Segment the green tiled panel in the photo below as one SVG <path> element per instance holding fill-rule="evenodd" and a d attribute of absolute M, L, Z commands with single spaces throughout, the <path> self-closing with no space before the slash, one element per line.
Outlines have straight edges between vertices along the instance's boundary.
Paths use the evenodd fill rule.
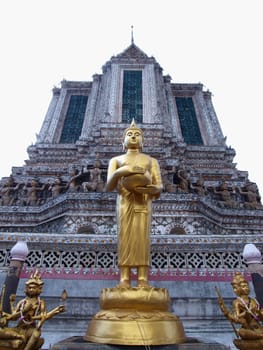
<path fill-rule="evenodd" d="M 84 118 L 88 97 L 89 96 L 77 95 L 71 95 L 70 100 L 62 131 L 60 139 L 60 143 L 75 143 L 78 139 L 80 137 L 83 124 Z"/>
<path fill-rule="evenodd" d="M 191 97 L 187 98 L 183 97 L 176 97 L 176 103 L 179 116 L 179 119 L 182 133 L 184 140 L 187 144 L 198 145 L 202 145 L 203 143 L 197 119 L 193 102 Z"/>

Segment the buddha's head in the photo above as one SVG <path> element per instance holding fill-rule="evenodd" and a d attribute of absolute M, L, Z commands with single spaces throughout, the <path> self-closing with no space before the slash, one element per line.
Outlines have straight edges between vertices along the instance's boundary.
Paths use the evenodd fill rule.
<path fill-rule="evenodd" d="M 134 119 L 133 119 L 130 126 L 126 129 L 125 130 L 123 134 L 123 146 L 124 150 L 131 149 L 142 149 L 143 145 L 144 138 L 143 131 L 139 128 L 137 126 Z"/>

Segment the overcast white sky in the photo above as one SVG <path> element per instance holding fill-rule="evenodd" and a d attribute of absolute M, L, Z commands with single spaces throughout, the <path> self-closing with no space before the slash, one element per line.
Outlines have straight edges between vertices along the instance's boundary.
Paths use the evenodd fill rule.
<path fill-rule="evenodd" d="M 202 83 L 213 93 L 213 103 L 224 134 L 227 138 L 227 144 L 235 149 L 237 154 L 235 160 L 238 169 L 248 171 L 250 180 L 256 182 L 263 197 L 262 161 L 261 156 L 263 139 L 262 130 L 263 39 L 262 0 L 131 0 L 1 0 L 0 5 L 0 43 L 1 47 L 0 66 L 0 177 L 9 176 L 12 166 L 21 166 L 27 158 L 26 148 L 36 141 L 35 134 L 39 132 L 52 96 L 52 87 L 60 85 L 61 79 L 91 81 L 94 73 L 101 73 L 101 67 L 113 55 L 120 53 L 130 45 L 131 25 L 133 25 L 135 44 L 150 56 L 154 56 L 162 67 L 164 74 L 170 74 L 173 82 Z"/>

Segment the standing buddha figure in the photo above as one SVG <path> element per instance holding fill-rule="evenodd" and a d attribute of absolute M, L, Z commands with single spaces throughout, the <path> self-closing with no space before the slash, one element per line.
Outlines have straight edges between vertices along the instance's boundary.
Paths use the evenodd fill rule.
<path fill-rule="evenodd" d="M 112 158 L 109 163 L 106 189 L 110 191 L 118 189 L 117 208 L 118 242 L 118 263 L 120 271 L 120 287 L 130 287 L 130 276 L 132 267 L 137 269 L 137 287 L 148 287 L 148 275 L 150 263 L 150 229 L 152 209 L 152 200 L 157 199 L 160 195 L 162 188 L 162 184 L 160 170 L 157 160 L 142 152 L 143 142 L 143 133 L 141 129 L 137 127 L 134 120 L 124 132 L 123 139 L 123 146 L 126 153 L 122 155 Z"/>

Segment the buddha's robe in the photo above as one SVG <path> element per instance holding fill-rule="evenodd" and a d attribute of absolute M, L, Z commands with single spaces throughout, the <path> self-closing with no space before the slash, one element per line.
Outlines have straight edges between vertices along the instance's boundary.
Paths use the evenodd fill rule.
<path fill-rule="evenodd" d="M 152 210 L 152 199 L 158 199 L 159 195 L 153 195 L 131 192 L 124 188 L 120 179 L 118 183 L 117 212 L 118 234 L 118 266 L 150 266 L 150 233 Z M 138 166 L 148 171 L 151 177 L 151 181 L 153 185 L 161 185 L 161 178 L 159 165 L 156 159 L 142 153 L 133 156 L 123 155 L 117 158 L 118 167 L 127 165 L 134 166 Z"/>

